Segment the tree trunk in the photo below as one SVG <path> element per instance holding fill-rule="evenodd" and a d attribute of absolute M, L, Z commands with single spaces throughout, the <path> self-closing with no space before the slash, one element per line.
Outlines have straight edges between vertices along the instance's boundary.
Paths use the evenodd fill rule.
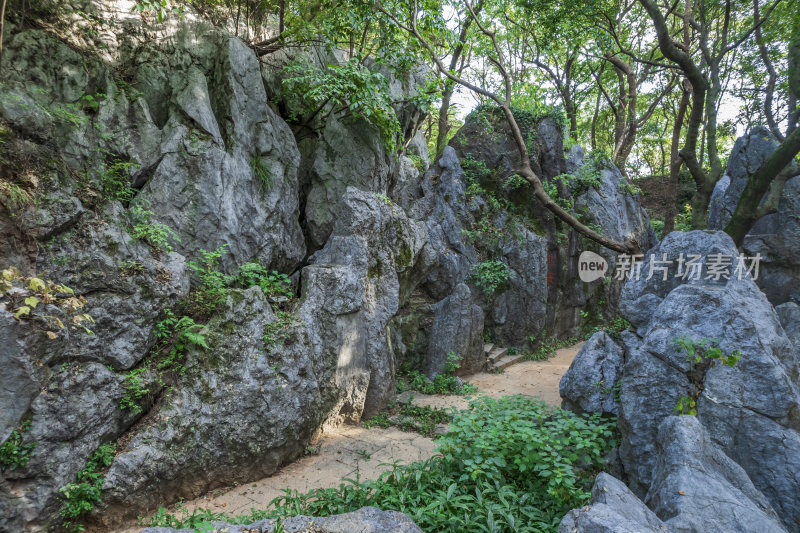
<path fill-rule="evenodd" d="M 677 204 L 677 195 L 679 183 L 679 175 L 683 162 L 679 153 L 681 132 L 690 97 L 690 91 L 687 84 L 682 85 L 682 95 L 673 127 L 671 142 L 670 161 L 668 184 L 667 208 L 665 214 L 664 228 L 662 234 L 662 238 L 674 230 L 675 223 L 675 219 L 678 213 Z"/>
<path fill-rule="evenodd" d="M 796 128 L 749 179 L 731 218 L 724 231 L 732 237 L 737 246 L 741 245 L 744 238 L 760 215 L 759 206 L 764 195 L 768 190 L 772 182 L 793 160 L 800 150 L 800 128 Z"/>
<path fill-rule="evenodd" d="M 454 91 L 454 84 L 452 83 L 446 82 L 442 96 L 442 100 L 439 111 L 437 139 L 436 144 L 436 153 L 431 155 L 438 157 L 444 148 L 450 127 L 449 118 L 449 109 L 452 95 Z"/>

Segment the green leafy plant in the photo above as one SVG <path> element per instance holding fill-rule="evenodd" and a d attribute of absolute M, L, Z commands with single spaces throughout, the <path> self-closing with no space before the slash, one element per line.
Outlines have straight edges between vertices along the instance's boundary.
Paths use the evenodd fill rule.
<path fill-rule="evenodd" d="M 368 505 L 405 513 L 425 531 L 513 531 L 517 533 L 554 532 L 567 510 L 587 504 L 593 479 L 603 466 L 603 458 L 616 443 L 615 421 L 595 415 L 579 415 L 549 407 L 542 402 L 521 396 L 496 399 L 482 398 L 472 401 L 469 410 L 456 413 L 450 423 L 450 432 L 439 440 L 438 454 L 426 461 L 403 465 L 396 464 L 376 480 L 346 479 L 338 488 L 316 489 L 303 494 L 292 490 L 272 501 L 267 510 L 252 510 L 247 516 L 223 517 L 227 521 L 244 524 L 263 519 L 298 515 L 325 516 L 352 511 Z M 147 524 L 189 528 L 193 517 L 181 518 L 161 513 L 158 521 Z"/>
<path fill-rule="evenodd" d="M 393 106 L 387 78 L 381 73 L 372 71 L 366 67 L 355 57 L 341 65 L 328 65 L 322 68 L 308 62 L 300 60 L 291 62 L 284 68 L 283 89 L 286 97 L 296 103 L 292 108 L 301 109 L 312 116 L 319 116 L 323 120 L 329 116 L 345 117 L 350 115 L 362 118 L 377 128 L 387 152 L 396 153 L 398 146 L 398 141 L 402 135 L 401 127 Z M 300 117 L 288 117 L 295 120 Z"/>
<path fill-rule="evenodd" d="M 85 467 L 78 472 L 75 483 L 70 483 L 59 489 L 62 499 L 61 516 L 65 519 L 63 525 L 70 531 L 82 531 L 83 527 L 76 520 L 81 516 L 93 510 L 96 504 L 101 501 L 101 489 L 105 478 L 101 472 L 110 465 L 114 457 L 115 444 L 105 444 L 100 446 L 88 460 Z"/>
<path fill-rule="evenodd" d="M 221 258 L 226 251 L 229 245 L 225 244 L 210 252 L 203 249 L 199 249 L 200 259 L 188 261 L 187 265 L 194 271 L 199 281 L 198 286 L 193 289 L 188 298 L 191 307 L 195 308 L 200 315 L 208 315 L 214 312 L 220 303 L 224 300 L 228 293 L 227 284 L 231 281 L 230 277 L 218 269 Z"/>
<path fill-rule="evenodd" d="M 679 352 L 684 352 L 688 368 L 687 375 L 692 389 L 689 396 L 682 396 L 674 410 L 678 414 L 696 415 L 696 402 L 700 396 L 705 376 L 708 370 L 720 364 L 730 367 L 734 367 L 741 357 L 741 352 L 737 350 L 725 355 L 719 346 L 719 340 L 712 338 L 706 338 L 695 340 L 683 335 L 673 339 L 672 344 L 677 345 Z"/>
<path fill-rule="evenodd" d="M 137 165 L 132 162 L 126 162 L 114 156 L 109 156 L 104 170 L 100 176 L 100 185 L 104 196 L 108 199 L 125 203 L 129 202 L 136 196 L 136 190 L 131 186 L 130 182 L 129 169 Z"/>
<path fill-rule="evenodd" d="M 267 347 L 274 345 L 277 341 L 283 341 L 286 339 L 292 325 L 297 322 L 296 318 L 289 313 L 282 311 L 278 311 L 276 314 L 277 321 L 265 324 L 262 338 L 264 346 Z"/>
<path fill-rule="evenodd" d="M 129 233 L 135 239 L 144 241 L 154 250 L 162 250 L 166 252 L 174 251 L 171 242 L 180 242 L 178 235 L 167 225 L 151 221 L 154 213 L 139 205 L 134 205 L 129 211 L 129 216 L 132 222 L 132 227 Z"/>
<path fill-rule="evenodd" d="M 392 422 L 385 413 L 379 413 L 368 420 L 362 422 L 362 426 L 369 429 L 373 427 L 388 428 L 392 426 Z"/>
<path fill-rule="evenodd" d="M 237 275 L 233 281 L 243 287 L 248 288 L 254 286 L 259 286 L 265 295 L 272 298 L 281 297 L 291 298 L 294 295 L 290 279 L 286 274 L 280 273 L 274 270 L 271 271 L 257 262 L 247 262 L 240 266 Z"/>
<path fill-rule="evenodd" d="M 48 279 L 23 276 L 20 270 L 14 266 L 0 271 L 0 304 L 20 322 L 38 322 L 44 325 L 47 337 L 52 340 L 58 338 L 60 333 L 68 327 L 82 330 L 88 334 L 94 333 L 86 326 L 95 322 L 89 313 L 83 312 L 86 302 L 85 297 L 75 295 L 73 289 Z M 65 324 L 63 320 L 64 315 L 51 314 L 48 309 L 49 304 L 58 307 L 70 320 Z"/>
<path fill-rule="evenodd" d="M 125 394 L 120 401 L 120 409 L 124 410 L 129 409 L 136 413 L 141 413 L 142 411 L 140 404 L 141 399 L 149 393 L 150 389 L 146 387 L 142 374 L 146 370 L 143 366 L 142 367 L 132 370 L 127 373 L 123 382 L 123 387 Z"/>
<path fill-rule="evenodd" d="M 24 440 L 25 435 L 31 428 L 31 420 L 25 420 L 17 428 L 13 430 L 8 438 L 0 446 L 0 467 L 4 470 L 12 471 L 18 468 L 27 466 L 36 446 L 36 441 L 25 443 Z"/>
<path fill-rule="evenodd" d="M 427 394 L 450 395 L 467 395 L 477 392 L 477 387 L 460 379 L 452 374 L 460 367 L 461 357 L 451 351 L 447 356 L 444 371 L 436 376 L 432 380 L 417 370 L 407 370 L 399 373 L 398 378 L 397 390 L 401 393 L 410 390 L 415 390 Z"/>
<path fill-rule="evenodd" d="M 165 355 L 156 367 L 159 371 L 172 368 L 178 361 L 182 360 L 186 351 L 190 346 L 194 346 L 205 349 L 209 349 L 205 332 L 205 326 L 196 323 L 193 318 L 186 316 L 177 317 L 171 309 L 165 309 L 165 319 L 155 325 L 156 336 L 159 340 L 162 350 Z"/>
<path fill-rule="evenodd" d="M 474 265 L 471 270 L 470 280 L 487 295 L 491 295 L 505 287 L 507 282 L 511 276 L 510 270 L 506 264 L 499 260 L 486 260 Z"/>

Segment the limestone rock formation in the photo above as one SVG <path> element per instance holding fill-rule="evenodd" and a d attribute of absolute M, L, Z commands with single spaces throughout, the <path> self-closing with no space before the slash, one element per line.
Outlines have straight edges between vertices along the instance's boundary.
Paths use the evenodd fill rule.
<path fill-rule="evenodd" d="M 562 408 L 578 412 L 618 414 L 618 387 L 625 355 L 624 350 L 615 340 L 604 331 L 600 331 L 592 336 L 581 349 L 560 381 L 559 390 L 562 400 Z"/>
<path fill-rule="evenodd" d="M 760 271 L 756 282 L 774 306 L 786 302 L 800 303 L 800 260 L 796 251 L 800 248 L 800 176 L 795 176 L 785 183 L 775 212 L 766 215 L 756 222 L 744 240 L 741 252 L 750 257 L 761 256 Z M 730 219 L 749 178 L 780 144 L 766 127 L 758 126 L 737 140 L 729 158 L 725 176 L 718 182 L 711 199 L 708 224 L 710 229 L 723 229 Z"/>
<path fill-rule="evenodd" d="M 558 533 L 645 533 L 671 531 L 664 523 L 619 480 L 605 473 L 601 473 L 597 477 L 591 491 L 591 500 L 588 506 L 570 511 L 559 524 Z"/>

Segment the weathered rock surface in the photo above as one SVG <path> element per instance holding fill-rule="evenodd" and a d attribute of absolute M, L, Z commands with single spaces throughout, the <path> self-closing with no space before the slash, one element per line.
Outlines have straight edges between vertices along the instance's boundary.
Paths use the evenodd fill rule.
<path fill-rule="evenodd" d="M 596 478 L 591 494 L 591 502 L 587 507 L 571 510 L 562 520 L 558 529 L 558 533 L 642 533 L 672 531 L 660 519 L 619 480 L 605 473 L 601 473 Z"/>
<path fill-rule="evenodd" d="M 264 477 L 276 471 L 281 464 L 298 456 L 322 419 L 333 397 L 331 372 L 310 348 L 306 327 L 298 322 L 287 325 L 270 345 L 263 340 L 266 328 L 277 320 L 260 288 L 254 287 L 244 291 L 232 291 L 225 309 L 208 323 L 206 336 L 211 350 L 189 350 L 174 377 L 174 389 L 166 392 L 156 415 L 148 419 L 113 462 L 105 479 L 103 508 L 97 515 L 100 521 L 134 517 L 162 502 L 178 497 L 191 498 L 243 478 Z"/>
<path fill-rule="evenodd" d="M 434 319 L 430 334 L 430 341 L 426 373 L 431 378 L 445 371 L 449 353 L 461 358 L 459 372 L 469 374 L 482 370 L 486 362 L 483 345 L 483 310 L 474 301 L 467 285 L 462 283 L 457 286 L 451 295 L 434 305 Z"/>
<path fill-rule="evenodd" d="M 782 326 L 787 335 L 800 350 L 800 305 L 791 302 L 787 302 L 778 306 L 775 308 Z"/>
<path fill-rule="evenodd" d="M 784 184 L 776 212 L 764 216 L 755 223 L 742 244 L 742 252 L 749 257 L 761 256 L 759 275 L 756 282 L 774 305 L 789 302 L 800 303 L 800 260 L 796 251 L 800 248 L 800 176 L 795 176 Z M 709 229 L 723 229 L 730 219 L 749 178 L 780 144 L 766 127 L 758 126 L 737 140 L 731 153 L 725 175 L 715 187 L 709 210 Z"/>
<path fill-rule="evenodd" d="M 394 393 L 394 361 L 388 342 L 388 324 L 400 306 L 401 279 L 407 271 L 426 267 L 418 258 L 424 244 L 424 228 L 406 217 L 400 208 L 370 192 L 349 188 L 338 205 L 338 217 L 331 237 L 324 248 L 310 258 L 310 265 L 303 269 L 302 301 L 298 314 L 306 323 L 316 325 L 309 331 L 311 346 L 317 359 L 336 369 L 336 382 L 341 399 L 332 416 L 341 421 L 353 422 L 376 413 Z"/>
<path fill-rule="evenodd" d="M 405 514 L 395 511 L 383 511 L 374 507 L 365 507 L 356 511 L 327 517 L 319 517 L 297 516 L 281 520 L 279 530 L 288 533 L 303 533 L 309 531 L 324 533 L 422 533 L 421 529 Z M 275 533 L 279 522 L 275 520 L 263 520 L 247 525 L 240 525 L 218 522 L 211 522 L 214 527 L 227 533 Z M 179 530 L 161 527 L 143 529 L 140 533 L 184 533 L 192 530 Z"/>
<path fill-rule="evenodd" d="M 700 392 L 697 401 L 697 418 L 726 455 L 742 467 L 756 488 L 761 491 L 789 529 L 797 529 L 800 515 L 796 494 L 800 491 L 800 426 L 797 415 L 800 410 L 798 359 L 796 351 L 787 337 L 772 306 L 750 278 L 723 280 L 705 279 L 707 271 L 705 266 L 700 280 L 663 280 L 658 275 L 649 280 L 629 280 L 623 289 L 621 308 L 642 336 L 640 346 L 630 346 L 622 375 L 619 425 L 623 436 L 620 454 L 633 492 L 644 496 L 653 481 L 658 457 L 658 427 L 663 419 L 672 414 L 680 398 L 692 394 L 699 379 Z M 705 256 L 717 252 L 736 257 L 737 251 L 725 233 L 696 232 L 671 234 L 645 258 L 644 265 L 653 257 L 673 257 L 679 252 Z M 724 355 L 739 350 L 741 358 L 734 367 L 718 364 L 700 376 L 690 374 L 685 355 L 679 351 L 673 340 L 685 335 L 697 341 L 706 338 L 716 338 Z"/>
<path fill-rule="evenodd" d="M 583 346 L 562 378 L 559 387 L 563 408 L 577 412 L 617 414 L 618 410 L 617 386 L 620 379 L 625 355 L 623 348 L 603 330 L 594 334 Z"/>
<path fill-rule="evenodd" d="M 652 482 L 645 501 L 672 530 L 684 532 L 748 532 L 786 532 L 768 501 L 754 486 L 743 469 L 723 452 L 712 440 L 700 421 L 691 415 L 665 418 L 658 429 L 658 458 Z"/>

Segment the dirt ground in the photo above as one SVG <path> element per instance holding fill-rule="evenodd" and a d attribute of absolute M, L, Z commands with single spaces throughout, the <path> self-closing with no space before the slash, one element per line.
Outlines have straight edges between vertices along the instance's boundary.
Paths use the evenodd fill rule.
<path fill-rule="evenodd" d="M 304 492 L 314 488 L 338 487 L 345 478 L 375 479 L 390 467 L 386 464 L 398 461 L 408 463 L 432 457 L 436 445 L 433 440 L 415 433 L 401 431 L 394 427 L 386 429 L 345 426 L 328 432 L 316 443 L 317 453 L 305 456 L 286 466 L 273 476 L 224 490 L 217 490 L 184 504 L 188 511 L 203 508 L 232 515 L 249 513 L 251 508 L 263 509 L 287 488 Z M 480 373 L 466 379 L 478 387 L 478 395 L 497 397 L 519 394 L 539 398 L 554 406 L 560 406 L 559 381 L 584 343 L 560 349 L 549 360 L 540 362 L 531 361 L 515 364 L 499 374 Z M 458 396 L 424 395 L 414 392 L 414 404 L 434 407 L 463 409 L 467 407 L 469 399 Z M 119 529 L 119 533 L 134 533 L 143 529 L 132 524 L 128 527 Z"/>

